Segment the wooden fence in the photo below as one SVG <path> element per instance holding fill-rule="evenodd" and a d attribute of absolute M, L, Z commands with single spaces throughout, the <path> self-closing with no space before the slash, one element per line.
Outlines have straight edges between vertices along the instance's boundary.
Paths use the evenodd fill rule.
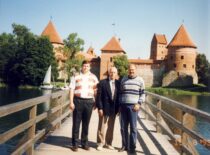
<path fill-rule="evenodd" d="M 208 149 L 210 149 L 210 140 L 207 139 L 203 137 L 192 129 L 191 129 L 185 126 L 186 118 L 185 119 L 186 114 L 190 114 L 190 115 L 195 117 L 196 119 L 201 118 L 207 123 L 210 125 L 210 114 L 206 112 L 199 110 L 184 104 L 173 100 L 150 92 L 146 92 L 146 96 L 145 109 L 142 109 L 152 120 L 156 122 L 156 127 L 158 132 L 164 132 L 179 146 L 181 154 L 185 153 L 190 154 L 195 154 L 189 144 L 190 143 L 195 145 L 199 143 Z M 176 119 L 175 117 L 168 113 L 168 111 L 164 110 L 163 105 L 168 106 L 169 106 L 174 109 L 176 108 L 177 109 L 181 111 L 181 119 Z M 166 125 L 162 122 L 166 122 L 170 122 L 170 123 L 179 130 L 181 130 L 180 136 L 179 140 L 175 135 L 168 127 L 168 125 Z M 191 139 L 192 139 L 191 142 L 187 143 L 186 138 L 186 136 Z M 155 103 L 150 102 L 152 99 Z"/>
<path fill-rule="evenodd" d="M 68 92 L 66 91 L 59 91 L 54 93 L 26 100 L 3 106 L 0 107 L 0 118 L 10 115 L 14 113 L 22 111 L 28 108 L 29 112 L 28 120 L 16 126 L 1 134 L 0 135 L 0 144 L 2 144 L 9 140 L 15 136 L 23 132 L 27 132 L 23 142 L 11 153 L 14 154 L 22 154 L 25 152 L 28 154 L 33 154 L 34 148 L 34 143 L 41 138 L 51 130 L 56 127 L 59 127 L 63 119 L 67 117 L 70 113 L 70 112 L 69 108 L 67 108 L 69 104 L 68 97 Z M 54 104 L 54 107 L 49 108 L 49 110 L 41 113 L 42 114 L 38 114 L 37 109 L 38 105 L 44 104 L 49 101 Z M 42 130 L 36 130 L 37 124 L 43 120 L 48 118 L 49 122 Z"/>
<path fill-rule="evenodd" d="M 34 146 L 36 142 L 50 131 L 56 127 L 59 127 L 61 123 L 66 117 L 70 115 L 68 95 L 68 91 L 59 91 L 54 93 L 39 97 L 3 106 L 0 107 L 0 118 L 4 117 L 23 110 L 28 109 L 29 113 L 28 120 L 6 131 L 0 135 L 0 145 L 6 142 L 15 136 L 23 132 L 27 132 L 25 140 L 11 153 L 14 154 L 22 154 L 25 152 L 28 154 L 33 154 Z M 191 129 L 187 128 L 184 123 L 185 117 L 187 113 L 197 118 L 200 117 L 210 124 L 210 114 L 191 107 L 184 104 L 159 95 L 148 92 L 146 92 L 147 98 L 146 96 L 145 108 L 142 109 L 149 118 L 156 122 L 157 131 L 164 132 L 179 146 L 181 154 L 185 153 L 190 154 L 194 154 L 184 140 L 184 134 L 190 137 L 195 141 L 207 148 L 210 149 L 210 141 L 206 139 Z M 181 120 L 178 120 L 164 110 L 163 105 L 173 107 L 179 109 L 181 112 Z M 51 101 L 54 105 L 47 111 L 38 114 L 37 109 L 38 105 L 44 104 L 48 101 Z M 170 130 L 163 120 L 168 121 L 181 131 L 180 136 L 180 140 L 178 140 L 174 133 Z M 49 122 L 43 129 L 39 130 L 36 129 L 38 123 L 47 118 Z M 150 102 L 152 98 L 155 103 Z"/>

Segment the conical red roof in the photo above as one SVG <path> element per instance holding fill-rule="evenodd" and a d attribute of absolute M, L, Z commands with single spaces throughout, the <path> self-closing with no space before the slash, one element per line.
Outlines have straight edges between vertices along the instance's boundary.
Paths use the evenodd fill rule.
<path fill-rule="evenodd" d="M 182 24 L 171 41 L 168 46 L 168 47 L 172 46 L 170 47 L 175 46 L 181 46 L 190 47 L 197 48 L 196 46 L 191 39 L 185 28 L 183 24 Z"/>
<path fill-rule="evenodd" d="M 63 44 L 63 42 L 56 30 L 52 22 L 50 21 L 44 30 L 41 35 L 44 36 L 48 36 L 50 40 L 51 43 L 54 43 Z"/>
<path fill-rule="evenodd" d="M 112 37 L 109 41 L 101 50 L 102 51 L 112 51 L 121 52 L 125 53 L 125 52 L 122 48 L 119 41 L 116 37 Z"/>

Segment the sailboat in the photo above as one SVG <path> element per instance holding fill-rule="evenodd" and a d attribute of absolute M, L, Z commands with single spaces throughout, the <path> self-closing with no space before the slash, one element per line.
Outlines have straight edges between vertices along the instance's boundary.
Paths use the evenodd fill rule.
<path fill-rule="evenodd" d="M 40 86 L 40 88 L 45 89 L 52 89 L 53 87 L 53 85 L 51 83 L 51 64 L 48 68 L 47 72 L 46 73 L 43 81 L 43 85 Z"/>

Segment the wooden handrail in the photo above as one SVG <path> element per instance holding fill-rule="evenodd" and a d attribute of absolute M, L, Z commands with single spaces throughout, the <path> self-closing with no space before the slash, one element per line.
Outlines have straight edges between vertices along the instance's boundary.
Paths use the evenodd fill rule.
<path fill-rule="evenodd" d="M 186 127 L 185 126 L 183 122 L 184 117 L 183 117 L 185 113 L 189 113 L 190 115 L 202 118 L 207 122 L 209 123 L 210 121 L 210 114 L 197 109 L 196 109 L 184 104 L 177 101 L 175 101 L 166 97 L 155 94 L 150 92 L 146 92 L 147 97 L 150 97 L 156 100 L 156 103 L 154 104 L 150 103 L 146 98 L 145 105 L 146 107 L 146 105 L 153 109 L 154 113 L 155 111 L 159 119 L 156 118 L 155 117 L 157 125 L 158 126 L 165 131 L 168 131 L 164 127 L 160 122 L 160 117 L 162 117 L 164 118 L 174 125 L 174 127 L 175 127 L 181 130 L 181 141 L 179 141 L 179 145 L 184 149 L 182 150 L 189 151 L 183 142 L 182 141 L 184 132 L 186 134 L 208 149 L 210 149 L 210 141 L 206 139 L 194 131 Z M 172 116 L 162 109 L 160 103 L 169 105 L 179 109 L 182 113 L 181 121 L 178 120 Z M 151 114 L 146 111 L 146 109 L 143 109 L 143 110 L 146 114 L 151 115 Z M 171 138 L 172 136 L 169 132 L 166 132 Z M 177 138 L 173 137 L 174 140 L 177 140 L 175 139 Z"/>
<path fill-rule="evenodd" d="M 49 131 L 49 126 L 51 130 L 52 129 L 59 124 L 61 124 L 62 120 L 66 118 L 70 113 L 70 112 L 69 108 L 64 114 L 63 112 L 63 108 L 67 107 L 69 103 L 69 101 L 64 99 L 67 99 L 68 92 L 66 91 L 59 91 L 54 93 L 30 99 L 3 106 L 0 107 L 0 118 L 3 117 L 10 115 L 16 112 L 19 112 L 25 109 L 30 108 L 29 111 L 29 120 L 26 121 L 1 134 L 0 135 L 0 144 L 4 143 L 15 136 L 24 131 L 28 130 L 27 140 L 15 150 L 12 154 L 21 154 L 25 152 L 27 152 L 27 154 L 33 154 L 34 145 L 37 140 L 38 140 Z M 52 108 L 47 111 L 37 115 L 37 106 L 44 103 L 50 100 L 55 100 L 56 102 L 56 106 Z M 35 131 L 37 123 L 53 115 L 58 112 L 59 112 L 59 116 L 53 120 L 51 120 L 47 126 L 39 132 Z"/>

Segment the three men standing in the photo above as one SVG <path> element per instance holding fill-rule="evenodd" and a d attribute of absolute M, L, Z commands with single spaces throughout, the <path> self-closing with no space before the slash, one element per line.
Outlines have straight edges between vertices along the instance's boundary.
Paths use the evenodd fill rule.
<path fill-rule="evenodd" d="M 107 79 L 101 80 L 98 86 L 97 98 L 96 102 L 96 106 L 98 109 L 99 121 L 97 135 L 97 141 L 98 147 L 97 145 L 97 150 L 102 150 L 103 146 L 109 149 L 115 149 L 112 145 L 113 136 L 115 119 L 119 109 L 119 81 L 115 79 L 118 75 L 117 74 L 117 70 L 114 66 L 109 69 L 109 75 Z M 106 135 L 105 133 L 105 129 L 107 126 Z"/>
<path fill-rule="evenodd" d="M 101 80 L 98 86 L 97 96 L 96 101 L 96 107 L 98 108 L 99 120 L 97 135 L 97 141 L 98 145 L 97 150 L 102 150 L 104 143 L 106 148 L 110 149 L 114 149 L 112 145 L 114 126 L 116 115 L 120 110 L 120 120 L 122 140 L 122 148 L 118 151 L 121 152 L 129 149 L 131 153 L 135 152 L 137 136 L 137 123 L 138 111 L 140 110 L 140 106 L 145 100 L 145 96 L 144 91 L 145 87 L 143 79 L 137 75 L 135 65 L 131 64 L 130 63 L 128 71 L 128 76 L 123 78 L 120 83 L 117 79 L 116 81 L 117 74 L 117 70 L 115 67 L 111 67 L 109 71 L 109 76 L 107 79 Z M 79 126 L 82 120 L 81 144 L 83 149 L 89 150 L 88 141 L 88 132 L 90 119 L 92 111 L 94 104 L 94 99 L 96 95 L 98 80 L 95 75 L 90 72 L 90 63 L 87 61 L 83 61 L 81 73 L 73 78 L 70 84 L 70 109 L 73 110 L 72 144 L 73 146 L 72 149 L 74 151 L 78 151 Z M 130 139 L 128 136 L 128 127 L 130 124 Z M 107 125 L 107 130 L 105 135 L 105 129 Z M 129 138 L 130 140 L 128 143 Z"/>

